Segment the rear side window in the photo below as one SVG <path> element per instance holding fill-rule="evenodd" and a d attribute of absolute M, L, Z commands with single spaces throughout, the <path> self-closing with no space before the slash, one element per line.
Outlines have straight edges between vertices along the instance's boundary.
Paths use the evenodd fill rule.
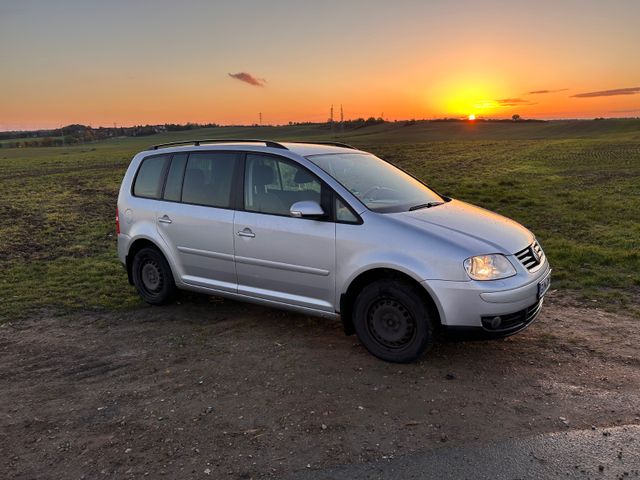
<path fill-rule="evenodd" d="M 177 154 L 173 155 L 167 176 L 163 199 L 171 201 L 180 201 L 181 197 L 183 178 L 187 162 L 188 154 L 184 153 L 185 154 Z"/>
<path fill-rule="evenodd" d="M 168 154 L 145 158 L 140 167 L 136 176 L 133 192 L 135 196 L 148 198 L 159 199 L 162 193 L 163 174 L 167 165 L 169 158 Z"/>
<path fill-rule="evenodd" d="M 237 154 L 225 152 L 205 152 L 190 154 L 187 162 L 182 191 L 182 202 L 224 208 L 230 208 L 231 202 L 231 189 L 234 169 L 238 158 Z"/>

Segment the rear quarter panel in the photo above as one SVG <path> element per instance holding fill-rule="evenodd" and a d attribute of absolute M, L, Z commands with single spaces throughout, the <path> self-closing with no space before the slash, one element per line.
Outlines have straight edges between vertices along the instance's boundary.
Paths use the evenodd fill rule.
<path fill-rule="evenodd" d="M 136 197 L 132 195 L 132 184 L 139 165 L 144 158 L 153 153 L 149 152 L 141 152 L 133 158 L 125 174 L 120 188 L 117 205 L 120 222 L 120 234 L 118 238 L 118 254 L 122 263 L 126 263 L 126 257 L 131 247 L 136 240 L 145 239 L 157 246 L 166 258 L 171 268 L 175 280 L 178 284 L 181 274 L 178 270 L 175 260 L 171 255 L 167 246 L 158 233 L 156 219 L 159 201 L 150 199 Z"/>

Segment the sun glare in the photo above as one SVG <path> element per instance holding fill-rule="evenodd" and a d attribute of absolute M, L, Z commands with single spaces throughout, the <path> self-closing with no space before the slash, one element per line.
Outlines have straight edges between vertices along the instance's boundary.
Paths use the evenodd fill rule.
<path fill-rule="evenodd" d="M 468 120 L 471 121 L 475 121 L 476 119 L 476 115 L 474 114 L 469 114 L 468 116 Z"/>
<path fill-rule="evenodd" d="M 510 91 L 503 79 L 486 74 L 474 74 L 471 80 L 472 72 L 463 72 L 456 78 L 449 78 L 447 82 L 439 83 L 437 87 L 429 91 L 430 97 L 436 99 L 433 103 L 433 110 L 443 117 L 467 118 L 471 121 L 470 115 L 476 115 L 476 121 L 480 117 L 489 117 L 500 112 L 500 106 L 496 99 L 504 97 L 503 91 Z"/>

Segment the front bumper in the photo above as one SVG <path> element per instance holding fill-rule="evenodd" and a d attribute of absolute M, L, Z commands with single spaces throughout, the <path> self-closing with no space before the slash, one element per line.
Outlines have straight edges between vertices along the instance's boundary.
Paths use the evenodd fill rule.
<path fill-rule="evenodd" d="M 521 275 L 501 281 L 489 282 L 467 281 L 463 282 L 455 281 L 430 280 L 422 282 L 423 286 L 431 295 L 435 302 L 439 312 L 442 325 L 454 329 L 478 329 L 494 336 L 509 335 L 521 330 L 533 322 L 539 313 L 543 298 L 538 298 L 538 284 L 550 271 L 548 263 L 533 275 Z M 500 321 L 491 322 L 496 317 L 500 317 Z"/>

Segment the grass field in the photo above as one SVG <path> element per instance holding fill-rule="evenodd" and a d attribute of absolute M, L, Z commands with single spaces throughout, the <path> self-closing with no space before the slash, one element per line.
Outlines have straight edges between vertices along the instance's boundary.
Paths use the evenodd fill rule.
<path fill-rule="evenodd" d="M 0 322 L 42 312 L 55 313 L 92 309 L 131 308 L 141 304 L 116 257 L 114 227 L 115 204 L 120 181 L 133 154 L 151 144 L 186 138 L 238 137 L 305 140 L 338 139 L 371 151 L 414 173 L 442 193 L 497 211 L 521 222 L 535 232 L 546 251 L 554 269 L 554 286 L 579 299 L 610 309 L 623 309 L 640 314 L 640 120 L 581 121 L 567 121 L 543 123 L 450 123 L 384 124 L 360 129 L 341 135 L 313 126 L 243 128 L 231 127 L 157 135 L 152 137 L 115 139 L 76 147 L 0 149 L 0 211 L 3 221 L 0 227 Z"/>
<path fill-rule="evenodd" d="M 41 141 L 47 138 L 53 140 L 60 140 L 64 137 L 57 136 L 59 137 L 51 136 L 53 137 L 32 137 L 22 138 L 4 139 L 0 139 L 0 147 L 3 147 L 8 144 L 18 142 L 22 143 L 24 142 L 28 142 Z"/>

